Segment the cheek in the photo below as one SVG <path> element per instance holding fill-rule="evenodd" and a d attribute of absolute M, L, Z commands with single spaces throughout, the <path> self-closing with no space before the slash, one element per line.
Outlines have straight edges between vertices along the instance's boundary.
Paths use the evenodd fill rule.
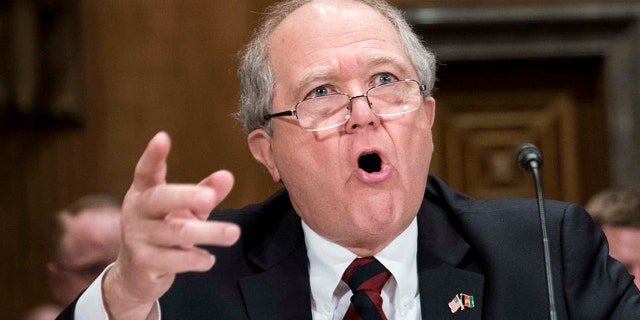
<path fill-rule="evenodd" d="M 409 190 L 413 190 L 419 193 L 425 187 L 433 151 L 433 145 L 431 131 L 429 126 L 423 123 L 416 123 L 405 127 L 403 134 L 394 136 L 393 139 L 399 158 L 398 168 L 402 175 L 402 179 Z"/>
<path fill-rule="evenodd" d="M 331 144 L 322 141 L 318 141 L 313 135 L 306 132 L 293 132 L 289 138 L 280 139 L 279 143 L 274 144 L 274 160 L 284 182 L 304 183 L 304 181 L 310 181 L 309 177 L 314 177 L 314 179 L 321 179 L 330 175 L 328 173 L 337 167 L 335 161 L 338 161 L 338 154 L 335 150 L 331 148 Z"/>
<path fill-rule="evenodd" d="M 396 149 L 409 164 L 422 163 L 428 165 L 433 149 L 433 144 L 430 124 L 422 117 L 413 120 L 400 123 L 391 124 L 387 126 L 393 141 Z"/>

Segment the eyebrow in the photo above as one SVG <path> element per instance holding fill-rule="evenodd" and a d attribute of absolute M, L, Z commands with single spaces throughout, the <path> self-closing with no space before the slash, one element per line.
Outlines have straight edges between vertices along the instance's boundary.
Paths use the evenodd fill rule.
<path fill-rule="evenodd" d="M 298 96 L 306 85 L 312 83 L 332 78 L 334 73 L 331 67 L 322 66 L 304 74 L 300 77 L 296 79 L 296 83 L 302 84 L 296 91 L 296 95 Z"/>
<path fill-rule="evenodd" d="M 409 68 L 414 67 L 410 60 L 408 67 L 403 60 L 405 58 L 394 54 L 370 54 L 358 60 L 365 60 L 364 67 L 369 69 L 384 65 L 390 65 L 397 69 L 397 71 L 403 74 L 409 73 Z M 303 84 L 294 91 L 296 97 L 300 97 L 303 93 L 303 91 L 307 84 L 317 82 L 326 81 L 336 77 L 333 66 L 324 65 L 303 74 L 299 77 L 295 79 L 296 83 Z"/>
<path fill-rule="evenodd" d="M 397 68 L 400 72 L 404 73 L 408 73 L 409 71 L 404 64 L 403 57 L 396 55 L 390 55 L 387 54 L 383 55 L 371 55 L 369 58 L 370 62 L 367 63 L 372 66 L 391 65 Z M 410 60 L 409 61 L 409 66 L 413 66 Z"/>
<path fill-rule="evenodd" d="M 408 78 L 415 79 L 419 79 L 419 74 L 417 66 L 414 65 L 414 62 L 406 51 L 405 52 L 403 48 L 402 54 L 383 55 L 373 59 L 375 65 L 390 65 L 395 68 L 396 76 L 407 79 Z"/>

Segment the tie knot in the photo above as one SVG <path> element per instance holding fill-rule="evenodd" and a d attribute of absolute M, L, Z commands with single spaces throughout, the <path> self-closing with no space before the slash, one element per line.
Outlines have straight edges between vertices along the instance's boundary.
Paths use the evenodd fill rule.
<path fill-rule="evenodd" d="M 364 290 L 373 291 L 380 294 L 382 288 L 391 275 L 391 274 L 379 261 L 372 257 L 365 257 L 363 258 L 357 258 L 348 266 L 343 275 L 342 280 L 346 282 L 354 293 Z"/>

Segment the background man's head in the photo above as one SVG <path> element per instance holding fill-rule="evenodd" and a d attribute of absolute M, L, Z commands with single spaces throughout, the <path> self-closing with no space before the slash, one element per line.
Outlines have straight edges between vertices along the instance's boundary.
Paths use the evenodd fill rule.
<path fill-rule="evenodd" d="M 607 237 L 610 249 L 610 255 L 614 258 L 622 262 L 632 274 L 636 277 L 635 282 L 638 287 L 640 287 L 640 191 L 631 189 L 620 188 L 616 189 L 605 190 L 593 196 L 586 205 L 586 209 L 590 212 L 596 222 L 601 226 Z"/>
<path fill-rule="evenodd" d="M 101 271 L 110 263 L 116 259 L 118 253 L 120 240 L 120 211 L 121 205 L 118 200 L 104 195 L 91 195 L 79 199 L 57 214 L 53 233 L 51 259 L 47 264 L 49 283 L 54 299 L 59 303 L 65 305 L 69 303 L 98 276 Z"/>

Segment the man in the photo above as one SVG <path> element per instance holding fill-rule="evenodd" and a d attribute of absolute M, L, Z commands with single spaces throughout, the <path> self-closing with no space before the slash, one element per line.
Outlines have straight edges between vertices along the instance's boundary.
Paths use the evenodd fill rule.
<path fill-rule="evenodd" d="M 629 272 L 635 276 L 635 282 L 636 286 L 640 287 L 640 191 L 628 188 L 614 188 L 612 189 L 604 190 L 593 196 L 585 206 L 595 220 L 602 228 L 607 238 L 610 250 L 609 255 L 623 263 L 627 268 Z"/>
<path fill-rule="evenodd" d="M 55 304 L 47 304 L 34 309 L 24 318 L 35 320 L 54 319 L 64 306 L 72 302 L 83 290 L 87 288 L 106 266 L 115 260 L 118 254 L 120 239 L 120 201 L 107 195 L 89 195 L 78 199 L 62 210 L 56 215 L 51 246 L 51 261 L 47 262 L 46 268 L 49 284 Z"/>
<path fill-rule="evenodd" d="M 133 184 L 125 198 L 122 217 L 124 242 L 117 261 L 59 318 L 98 319 L 103 309 L 112 319 L 181 319 L 350 319 L 375 315 L 376 319 L 545 319 L 549 313 L 536 204 L 534 200 L 474 201 L 452 190 L 436 178 L 427 179 L 433 146 L 431 132 L 436 105 L 430 94 L 435 80 L 433 56 L 422 46 L 399 12 L 380 1 L 315 0 L 286 2 L 273 8 L 246 51 L 240 72 L 242 87 L 240 118 L 248 133 L 248 144 L 252 153 L 285 188 L 263 203 L 236 210 L 214 211 L 209 222 L 202 221 L 230 191 L 233 179 L 229 172 L 219 170 L 195 186 L 165 184 L 166 159 L 171 144 L 166 133 L 157 134 L 149 143 L 136 168 Z M 622 265 L 606 258 L 605 240 L 585 211 L 574 205 L 548 201 L 549 220 L 557 309 L 561 319 L 628 319 L 640 317 L 640 294 Z"/>

